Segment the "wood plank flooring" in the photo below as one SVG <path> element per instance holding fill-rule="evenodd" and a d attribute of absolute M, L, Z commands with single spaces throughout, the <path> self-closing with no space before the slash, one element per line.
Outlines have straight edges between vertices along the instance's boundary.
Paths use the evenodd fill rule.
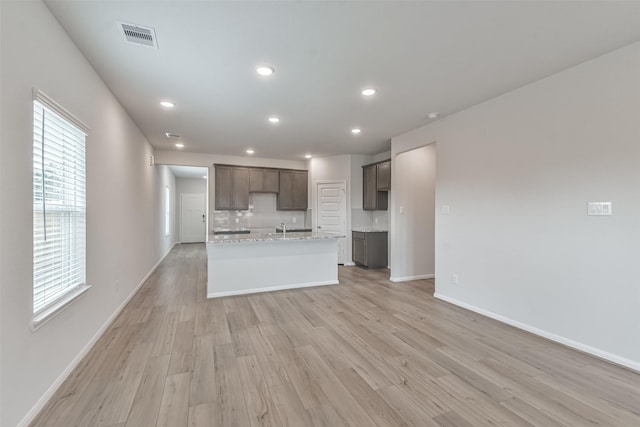
<path fill-rule="evenodd" d="M 389 283 L 386 271 L 369 271 L 355 267 L 339 268 L 340 285 L 206 300 L 206 256 L 203 244 L 177 245 L 34 421 L 32 426 L 134 426 L 206 427 L 211 426 L 456 426 L 640 426 L 640 375 L 432 298 L 434 281 Z"/>

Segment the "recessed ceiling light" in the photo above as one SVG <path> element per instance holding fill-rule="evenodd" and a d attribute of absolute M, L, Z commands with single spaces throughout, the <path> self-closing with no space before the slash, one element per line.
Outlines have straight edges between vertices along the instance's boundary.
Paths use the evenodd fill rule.
<path fill-rule="evenodd" d="M 184 144 L 182 143 L 177 143 L 174 145 L 178 148 L 184 148 Z"/>
<path fill-rule="evenodd" d="M 160 105 L 167 108 L 171 108 L 175 106 L 175 104 L 171 102 L 167 101 L 162 101 L 161 100 Z"/>
<path fill-rule="evenodd" d="M 246 153 L 250 155 L 254 154 L 254 150 L 252 149 L 248 149 L 247 148 Z"/>
<path fill-rule="evenodd" d="M 256 68 L 256 72 L 262 76 L 268 76 L 272 75 L 275 71 L 274 67 L 273 67 L 269 65 L 261 65 L 257 67 Z"/>
<path fill-rule="evenodd" d="M 435 112 L 431 112 L 433 113 L 429 113 L 427 117 L 430 119 L 435 119 L 439 117 L 439 113 Z"/>
<path fill-rule="evenodd" d="M 305 157 L 307 159 L 311 159 L 312 157 L 312 155 L 310 154 L 306 154 Z"/>
<path fill-rule="evenodd" d="M 371 96 L 375 94 L 376 92 L 376 90 L 372 88 L 367 88 L 361 91 L 362 95 L 367 96 Z"/>
<path fill-rule="evenodd" d="M 361 133 L 361 129 L 357 128 L 354 128 L 350 131 L 354 134 L 359 134 Z"/>
<path fill-rule="evenodd" d="M 270 123 L 276 124 L 280 122 L 280 119 L 277 117 L 269 117 L 268 120 Z"/>

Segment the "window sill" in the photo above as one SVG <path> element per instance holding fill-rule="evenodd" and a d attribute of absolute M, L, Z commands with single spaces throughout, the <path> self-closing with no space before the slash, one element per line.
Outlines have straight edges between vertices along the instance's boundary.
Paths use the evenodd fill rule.
<path fill-rule="evenodd" d="M 91 286 L 87 285 L 81 285 L 61 298 L 49 307 L 33 316 L 31 324 L 32 333 L 34 332 L 65 309 L 89 290 Z"/>

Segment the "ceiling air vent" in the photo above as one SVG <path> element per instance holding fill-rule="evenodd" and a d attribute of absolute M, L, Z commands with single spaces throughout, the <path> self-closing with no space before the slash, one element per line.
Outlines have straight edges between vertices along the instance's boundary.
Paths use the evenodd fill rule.
<path fill-rule="evenodd" d="M 166 134 L 165 132 L 166 137 L 169 138 L 181 138 L 181 136 L 180 134 L 172 133 L 167 132 Z"/>
<path fill-rule="evenodd" d="M 123 36 L 125 40 L 130 43 L 144 46 L 149 47 L 158 48 L 155 32 L 154 28 L 148 27 L 144 27 L 137 25 L 124 23 L 120 23 L 123 31 Z"/>

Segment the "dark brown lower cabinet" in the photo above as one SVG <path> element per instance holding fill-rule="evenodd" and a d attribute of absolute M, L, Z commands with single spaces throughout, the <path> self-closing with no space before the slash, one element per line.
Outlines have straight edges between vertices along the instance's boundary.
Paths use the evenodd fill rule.
<path fill-rule="evenodd" d="M 355 263 L 370 268 L 386 268 L 388 265 L 388 245 L 387 247 L 388 233 L 385 231 L 374 231 L 366 232 L 352 231 L 352 258 Z"/>

